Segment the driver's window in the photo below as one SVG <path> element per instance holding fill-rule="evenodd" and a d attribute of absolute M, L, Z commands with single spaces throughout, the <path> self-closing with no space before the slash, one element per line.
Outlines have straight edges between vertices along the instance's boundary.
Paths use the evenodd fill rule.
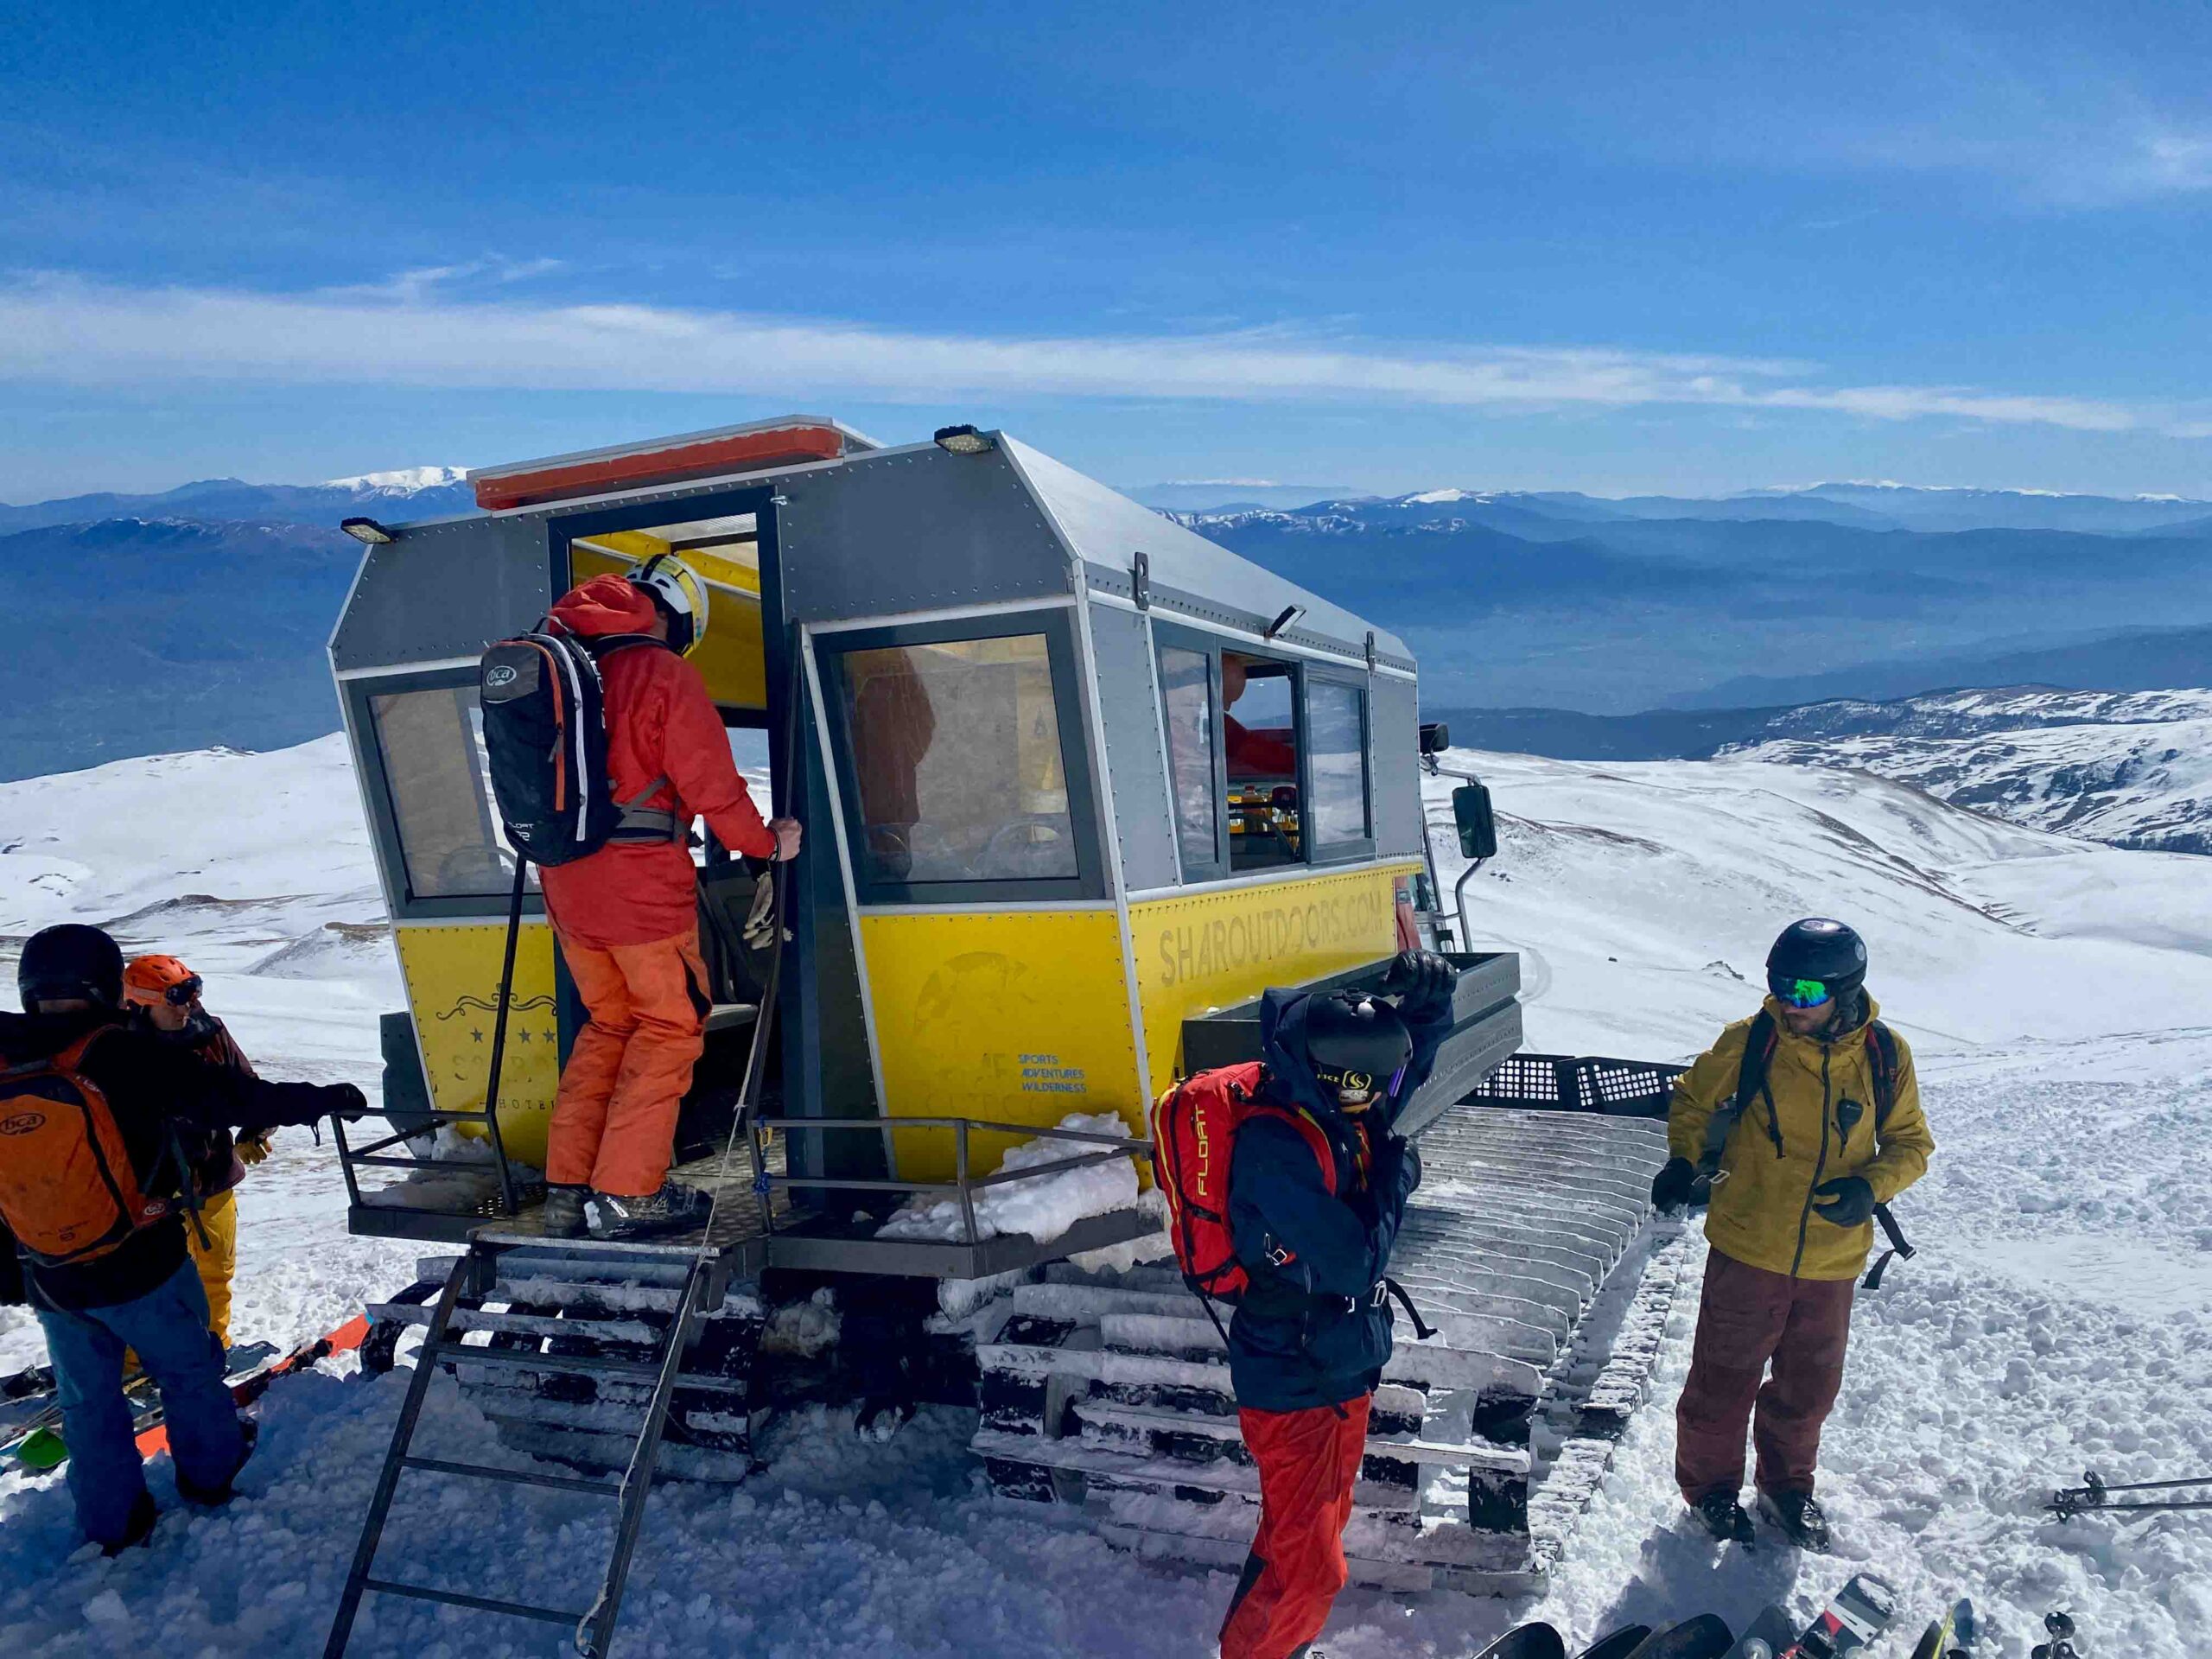
<path fill-rule="evenodd" d="M 845 651 L 832 658 L 851 754 L 861 842 L 854 850 L 858 876 L 866 885 L 1071 879 L 1079 874 L 1047 639 L 1041 632 Z"/>
<path fill-rule="evenodd" d="M 372 695 L 369 709 L 410 899 L 506 898 L 513 884 L 514 856 L 493 804 L 477 689 L 473 678 L 465 683 Z M 528 880 L 537 886 L 534 865 Z"/>

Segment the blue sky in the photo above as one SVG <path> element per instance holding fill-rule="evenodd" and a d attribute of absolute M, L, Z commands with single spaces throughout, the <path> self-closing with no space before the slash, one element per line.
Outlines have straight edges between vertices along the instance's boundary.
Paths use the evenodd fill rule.
<path fill-rule="evenodd" d="M 1387 491 L 1443 484 L 1702 493 L 1837 477 L 2212 496 L 2212 11 L 2201 5 L 1647 5 L 1147 6 L 1103 8 L 510 6 L 19 8 L 0 81 L 0 499 L 168 485 L 210 474 L 292 481 L 431 462 L 474 465 L 808 409 L 902 441 L 954 418 L 1003 425 L 1113 482 L 1236 477 Z"/>

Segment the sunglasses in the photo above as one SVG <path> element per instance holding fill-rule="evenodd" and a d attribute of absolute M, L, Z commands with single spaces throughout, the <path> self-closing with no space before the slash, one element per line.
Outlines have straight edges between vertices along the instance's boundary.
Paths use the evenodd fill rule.
<path fill-rule="evenodd" d="M 1793 1008 L 1808 1009 L 1822 1006 L 1831 1000 L 1833 993 L 1826 982 L 1816 979 L 1777 977 L 1770 980 L 1770 988 L 1777 1000 Z"/>

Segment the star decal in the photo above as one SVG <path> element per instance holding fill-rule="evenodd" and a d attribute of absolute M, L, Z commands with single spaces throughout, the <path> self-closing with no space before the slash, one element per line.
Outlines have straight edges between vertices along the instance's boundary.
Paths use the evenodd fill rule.
<path fill-rule="evenodd" d="M 480 1044 L 483 1041 L 485 1033 L 480 1029 L 473 1029 L 470 1033 L 473 1042 Z"/>

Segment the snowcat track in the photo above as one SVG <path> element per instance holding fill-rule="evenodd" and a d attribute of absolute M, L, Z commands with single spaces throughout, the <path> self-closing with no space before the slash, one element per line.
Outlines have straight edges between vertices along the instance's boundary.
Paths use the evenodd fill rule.
<path fill-rule="evenodd" d="M 1392 1268 L 1438 1332 L 1428 1342 L 1402 1336 L 1376 1394 L 1346 1545 L 1355 1581 L 1395 1592 L 1446 1586 L 1501 1595 L 1535 1589 L 1562 1554 L 1648 1385 L 1685 1255 L 1676 1224 L 1654 1224 L 1647 1190 L 1667 1156 L 1664 1124 L 1655 1120 L 1465 1103 L 1450 1109 L 1420 1138 L 1426 1177 L 1408 1209 Z M 1080 1506 L 1110 1541 L 1149 1556 L 1237 1567 L 1257 1522 L 1257 1478 L 1240 1435 L 1221 1338 L 1171 1265 L 1095 1274 L 1060 1262 L 1000 1298 L 978 1343 L 981 1416 L 973 1447 L 1002 1498 Z"/>

